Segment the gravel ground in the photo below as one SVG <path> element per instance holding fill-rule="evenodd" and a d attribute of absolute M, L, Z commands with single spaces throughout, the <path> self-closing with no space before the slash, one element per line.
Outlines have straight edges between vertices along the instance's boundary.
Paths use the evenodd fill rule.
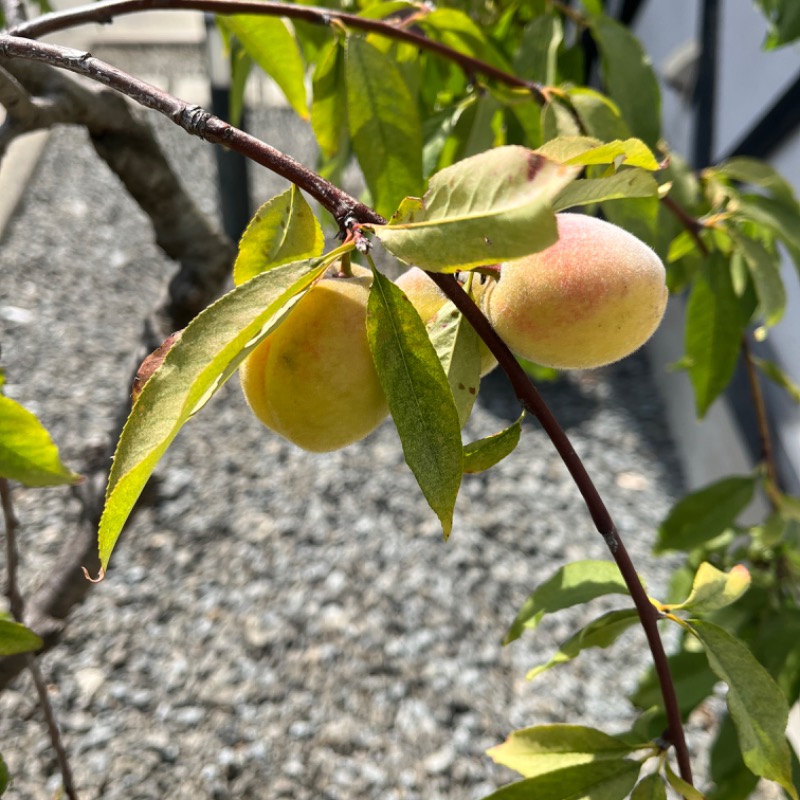
<path fill-rule="evenodd" d="M 395 430 L 389 422 L 362 443 L 322 457 L 304 453 L 267 432 L 250 416 L 234 379 L 182 433 L 160 467 L 155 500 L 136 517 L 114 555 L 110 575 L 73 614 L 65 641 L 42 661 L 83 798 L 480 798 L 513 777 L 483 754 L 516 727 L 566 719 L 620 731 L 631 721 L 625 696 L 646 660 L 642 634 L 635 630 L 610 652 L 592 652 L 527 684 L 525 671 L 545 658 L 588 612 L 559 614 L 506 649 L 498 643 L 522 602 L 537 584 L 568 560 L 605 557 L 604 549 L 565 470 L 535 423 L 527 421 L 519 450 L 490 473 L 465 478 L 452 537 L 446 544 L 403 461 Z M 81 131 L 65 129 L 54 133 L 22 206 L 1 242 L 0 323 L 9 394 L 40 414 L 71 465 L 80 470 L 88 445 L 103 441 L 128 376 L 141 318 L 153 306 L 172 267 L 155 248 L 145 219 L 90 149 Z M 542 388 L 597 483 L 653 593 L 664 587 L 665 567 L 648 556 L 655 529 L 682 487 L 661 407 L 641 354 L 609 369 L 570 376 Z M 60 781 L 29 680 L 22 676 L 0 696 L 0 747 L 15 778 L 9 798 L 52 797 Z M 78 508 L 65 489 L 17 490 L 14 498 L 21 522 L 22 584 L 29 591 L 52 570 L 60 540 L 74 523 Z M 159 121 L 162 139 L 206 211 L 215 213 L 212 149 Z M 517 416 L 516 405 L 501 375 L 487 377 L 466 434 L 472 438 L 495 432 Z M 255 114 L 256 132 L 309 163 L 307 135 L 287 112 Z M 260 175 L 253 183 L 259 203 L 282 186 Z"/>

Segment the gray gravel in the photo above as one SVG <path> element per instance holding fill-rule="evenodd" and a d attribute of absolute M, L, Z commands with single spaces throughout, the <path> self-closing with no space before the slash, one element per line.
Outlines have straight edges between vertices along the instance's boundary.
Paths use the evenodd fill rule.
<path fill-rule="evenodd" d="M 527 421 L 519 450 L 489 474 L 465 478 L 451 540 L 446 544 L 403 462 L 396 432 L 389 422 L 361 444 L 322 457 L 302 452 L 263 429 L 249 414 L 234 379 L 182 433 L 160 467 L 155 501 L 138 515 L 113 556 L 111 573 L 72 616 L 65 642 L 42 660 L 83 798 L 480 798 L 513 777 L 483 754 L 516 727 L 565 719 L 621 731 L 632 719 L 625 697 L 646 658 L 642 634 L 635 630 L 610 652 L 592 652 L 527 684 L 526 670 L 543 660 L 587 613 L 560 614 L 506 649 L 498 642 L 530 590 L 570 559 L 605 558 L 604 549 L 565 470 L 535 423 Z M 40 413 L 71 465 L 80 470 L 88 444 L 102 442 L 129 373 L 141 318 L 155 302 L 171 266 L 155 248 L 147 223 L 76 129 L 55 132 L 21 208 L 1 242 L 0 321 L 8 394 Z M 604 371 L 571 375 L 543 391 L 575 442 L 654 594 L 664 587 L 665 570 L 648 556 L 655 528 L 681 490 L 679 471 L 645 359 L 640 354 Z M 22 676 L 0 698 L 0 748 L 14 776 L 11 798 L 51 797 L 60 781 L 29 680 Z M 22 580 L 28 592 L 53 569 L 58 543 L 75 521 L 77 507 L 66 490 L 15 490 L 23 551 Z M 164 141 L 208 213 L 215 213 L 212 148 L 158 121 Z M 496 432 L 517 415 L 516 405 L 501 375 L 487 377 L 467 433 L 472 438 Z M 308 134 L 287 113 L 256 114 L 256 133 L 309 162 Z M 259 203 L 281 188 L 280 182 L 260 175 L 254 184 Z M 592 614 L 620 603 L 594 604 Z"/>

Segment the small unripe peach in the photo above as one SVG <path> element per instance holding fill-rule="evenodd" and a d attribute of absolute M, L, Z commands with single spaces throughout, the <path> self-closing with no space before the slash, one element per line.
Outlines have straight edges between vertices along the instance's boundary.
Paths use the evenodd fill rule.
<path fill-rule="evenodd" d="M 444 304 L 448 302 L 448 298 L 428 276 L 419 267 L 412 267 L 397 278 L 395 282 L 404 292 L 426 325 L 433 321 Z M 498 363 L 482 339 L 479 343 L 480 363 L 480 375 L 484 376 L 496 366 Z M 476 303 L 480 304 L 485 286 L 485 276 L 475 273 L 472 284 L 472 294 Z"/>
<path fill-rule="evenodd" d="M 488 290 L 484 305 L 493 327 L 514 353 L 538 364 L 565 369 L 594 368 L 614 362 L 630 354 L 647 341 L 659 324 L 666 306 L 668 292 L 665 283 L 665 269 L 659 257 L 644 243 L 618 226 L 581 214 L 558 214 L 559 240 L 548 249 L 501 265 L 498 282 Z"/>
<path fill-rule="evenodd" d="M 366 328 L 366 306 L 372 279 L 371 270 L 353 266 L 353 277 L 340 276 L 338 263 L 302 296 L 283 322 L 246 358 L 239 371 L 245 398 L 256 416 L 269 428 L 304 449 L 315 452 L 335 450 L 364 438 L 388 415 L 388 408 L 369 347 Z"/>

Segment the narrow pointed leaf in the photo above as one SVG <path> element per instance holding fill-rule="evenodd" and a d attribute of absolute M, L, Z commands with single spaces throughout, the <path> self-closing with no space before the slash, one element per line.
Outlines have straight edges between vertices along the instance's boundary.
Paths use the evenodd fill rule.
<path fill-rule="evenodd" d="M 414 474 L 426 499 L 441 521 L 445 537 L 449 536 L 452 526 L 453 511 L 461 480 L 463 462 L 459 418 L 447 378 L 419 315 L 401 290 L 379 272 L 375 271 L 367 309 L 367 330 L 374 361 L 401 441 L 406 462 Z"/>
<path fill-rule="evenodd" d="M 233 276 L 235 285 L 240 285 L 258 274 L 285 264 L 320 256 L 324 248 L 324 237 L 320 224 L 299 189 L 293 184 L 290 189 L 274 197 L 262 205 L 251 220 L 240 241 L 238 254 L 234 265 Z"/>
<path fill-rule="evenodd" d="M 488 750 L 487 754 L 494 762 L 514 770 L 527 779 L 575 765 L 604 760 L 618 760 L 634 749 L 620 740 L 593 728 L 566 724 L 553 724 L 527 728 L 513 732 L 504 743 Z"/>
<path fill-rule="evenodd" d="M 791 202 L 797 202 L 791 186 L 774 167 L 763 161 L 750 157 L 734 157 L 709 170 L 715 174 L 721 176 L 750 185 L 762 187 L 772 193 L 776 198 Z"/>
<path fill-rule="evenodd" d="M 582 179 L 569 184 L 553 201 L 553 209 L 558 212 L 568 208 L 613 200 L 631 198 L 654 198 L 658 196 L 658 185 L 652 175 L 640 169 L 626 169 L 608 177 Z"/>
<path fill-rule="evenodd" d="M 419 195 L 422 189 L 422 136 L 417 104 L 396 62 L 360 36 L 348 36 L 345 52 L 345 66 L 348 122 L 354 151 L 358 159 L 378 213 L 389 216 L 406 195 Z"/>
<path fill-rule="evenodd" d="M 741 316 L 739 301 L 734 291 L 727 262 L 721 255 L 709 259 L 708 269 L 696 276 L 687 305 L 685 343 L 689 374 L 694 390 L 698 417 L 702 418 L 714 401 L 728 385 L 734 373 L 739 352 L 741 335 L 744 325 Z"/>
<path fill-rule="evenodd" d="M 686 800 L 705 800 L 704 795 L 698 790 L 674 772 L 668 761 L 665 761 L 665 770 L 668 782 L 678 795 L 682 797 Z"/>
<path fill-rule="evenodd" d="M 718 677 L 728 685 L 727 705 L 735 726 L 744 760 L 749 769 L 757 775 L 779 783 L 794 800 L 798 799 L 798 793 L 792 782 L 791 760 L 785 733 L 788 721 L 788 704 L 777 684 L 744 644 L 722 628 L 708 621 L 690 620 L 691 629 L 703 644 L 711 668 Z"/>
<path fill-rule="evenodd" d="M 690 610 L 696 613 L 708 613 L 730 605 L 740 598 L 751 585 L 751 577 L 749 571 L 742 565 L 734 566 L 728 573 L 722 572 L 707 562 L 702 562 L 697 570 L 690 595 L 682 603 L 666 606 L 673 610 L 681 609 Z"/>
<path fill-rule="evenodd" d="M 0 656 L 6 656 L 35 651 L 42 647 L 43 643 L 40 637 L 22 624 L 6 619 L 0 618 Z"/>
<path fill-rule="evenodd" d="M 480 385 L 480 362 L 479 337 L 470 324 L 458 310 L 453 303 L 448 301 L 440 310 L 435 318 L 428 326 L 429 336 L 447 377 L 459 415 L 460 428 L 464 427 L 471 413 Z"/>
<path fill-rule="evenodd" d="M 523 415 L 511 425 L 496 434 L 475 441 L 464 447 L 464 474 L 473 474 L 481 472 L 491 468 L 509 455 L 516 447 L 520 438 Z"/>
<path fill-rule="evenodd" d="M 619 759 L 579 764 L 532 778 L 527 779 L 505 786 L 488 796 L 483 800 L 620 800 L 628 795 L 635 784 L 641 767 L 638 762 L 628 759 Z"/>
<path fill-rule="evenodd" d="M 629 594 L 628 589 L 617 566 L 612 561 L 584 560 L 570 563 L 559 569 L 545 582 L 538 587 L 526 600 L 504 638 L 503 644 L 508 644 L 518 638 L 525 628 L 535 629 L 545 614 L 584 603 L 601 596 L 612 594 Z"/>
<path fill-rule="evenodd" d="M 296 40 L 285 21 L 279 18 L 260 15 L 235 15 L 224 17 L 217 17 L 218 24 L 235 35 L 250 56 L 280 87 L 289 103 L 298 115 L 303 119 L 309 119 L 305 85 L 305 68 L 300 50 Z"/>
<path fill-rule="evenodd" d="M 582 650 L 597 647 L 605 649 L 610 646 L 627 630 L 638 622 L 638 614 L 636 609 L 622 609 L 605 614 L 596 619 L 580 630 L 563 644 L 549 661 L 530 670 L 526 676 L 526 680 L 532 680 L 540 674 L 559 664 L 568 662 L 577 657 Z"/>
<path fill-rule="evenodd" d="M 31 487 L 52 486 L 80 482 L 81 476 L 73 472 L 61 462 L 57 446 L 53 442 L 48 432 L 34 414 L 15 401 L 0 394 L 0 477 L 11 479 Z"/>
<path fill-rule="evenodd" d="M 505 146 L 471 157 L 442 170 L 431 178 L 428 190 L 421 202 L 404 204 L 388 226 L 375 226 L 375 233 L 389 251 L 402 260 L 430 271 L 455 271 L 504 261 L 544 249 L 557 239 L 554 215 L 549 206 L 551 201 L 576 175 L 579 168 L 562 166 L 520 146 Z"/>
<path fill-rule="evenodd" d="M 768 378 L 786 391 L 795 403 L 800 403 L 800 385 L 794 383 L 778 365 L 770 361 L 756 357 L 754 361 L 763 374 Z"/>
<path fill-rule="evenodd" d="M 604 95 L 588 87 L 578 86 L 568 90 L 568 96 L 586 131 L 591 137 L 596 137 L 602 141 L 609 141 L 628 138 L 630 133 L 627 125 L 620 115 L 619 109 L 614 102 Z"/>
<path fill-rule="evenodd" d="M 657 773 L 652 773 L 641 780 L 635 787 L 631 795 L 631 800 L 667 800 L 667 796 L 665 784 L 663 778 Z"/>
<path fill-rule="evenodd" d="M 733 524 L 737 517 L 751 501 L 756 487 L 756 478 L 748 476 L 724 478 L 685 497 L 674 506 L 660 527 L 655 552 L 663 552 L 667 550 L 689 550 L 716 537 Z"/>
<path fill-rule="evenodd" d="M 651 147 L 655 147 L 659 140 L 661 101 L 659 87 L 650 59 L 631 30 L 604 14 L 590 18 L 590 31 L 598 45 L 602 58 L 602 70 L 608 93 L 620 108 L 621 114 L 631 127 L 632 133 Z"/>
<path fill-rule="evenodd" d="M 611 164 L 642 168 L 651 171 L 659 170 L 659 164 L 649 147 L 640 140 L 635 138 L 616 140 L 604 143 L 592 137 L 579 136 L 577 137 L 563 137 L 546 142 L 538 151 L 547 157 L 569 165 L 579 165 L 583 166 Z"/>
<path fill-rule="evenodd" d="M 230 292 L 204 311 L 189 324 L 162 363 L 146 383 L 126 423 L 116 449 L 98 535 L 100 560 L 104 571 L 124 524 L 153 470 L 181 428 L 196 411 L 227 380 L 244 357 L 269 331 L 268 322 L 296 294 L 306 288 L 325 267 L 308 262 L 297 262 L 261 274 Z"/>
<path fill-rule="evenodd" d="M 345 76 L 344 49 L 338 40 L 333 40 L 319 57 L 313 77 L 313 96 L 311 110 L 311 123 L 318 144 L 323 155 L 327 158 L 332 158 L 339 151 L 342 132 L 346 125 L 347 111 L 347 102 Z"/>
<path fill-rule="evenodd" d="M 787 300 L 785 288 L 781 274 L 780 261 L 777 255 L 772 256 L 760 242 L 745 236 L 735 235 L 734 241 L 743 256 L 754 284 L 760 308 L 766 325 L 771 326 L 776 324 L 783 316 Z"/>

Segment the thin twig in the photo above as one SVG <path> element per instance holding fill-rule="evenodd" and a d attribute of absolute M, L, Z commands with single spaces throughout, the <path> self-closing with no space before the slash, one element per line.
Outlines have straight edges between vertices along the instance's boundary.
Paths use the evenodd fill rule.
<path fill-rule="evenodd" d="M 780 480 L 776 462 L 766 406 L 747 333 L 742 334 L 741 345 L 741 351 L 744 362 L 758 429 L 762 452 L 762 456 L 767 476 L 767 494 L 773 510 L 777 509 L 778 505 L 777 497 L 780 490 Z"/>
<path fill-rule="evenodd" d="M 203 11 L 222 15 L 243 14 L 278 16 L 327 26 L 335 20 L 353 29 L 380 34 L 393 39 L 410 43 L 421 49 L 431 51 L 460 66 L 468 75 L 481 74 L 504 84 L 528 90 L 540 105 L 547 102 L 545 90 L 536 82 L 525 80 L 487 62 L 460 52 L 417 32 L 384 20 L 371 19 L 333 9 L 278 2 L 260 2 L 256 0 L 108 0 L 98 3 L 44 15 L 31 22 L 15 26 L 10 32 L 15 35 L 33 38 L 86 23 L 110 23 L 114 17 L 138 12 L 174 9 Z"/>
<path fill-rule="evenodd" d="M 0 497 L 5 525 L 6 545 L 7 595 L 9 599 L 11 613 L 17 622 L 24 623 L 24 600 L 18 585 L 18 570 L 19 560 L 16 534 L 18 527 L 18 521 L 14 512 L 9 483 L 6 478 L 0 478 Z M 70 800 L 79 800 L 75 787 L 71 767 L 42 673 L 34 655 L 29 653 L 25 655 L 26 665 L 32 676 L 46 723 L 50 739 L 58 761 L 65 793 Z"/>
<path fill-rule="evenodd" d="M 668 740 L 674 746 L 681 777 L 691 785 L 692 779 L 691 761 L 685 738 L 681 715 L 674 684 L 657 625 L 660 615 L 647 596 L 609 512 L 568 437 L 520 365 L 484 315 L 452 276 L 439 273 L 426 273 L 465 316 L 489 348 L 508 377 L 517 396 L 524 407 L 536 416 L 561 457 L 583 497 L 596 528 L 603 538 L 627 585 L 635 605 L 650 648 L 660 685 L 668 723 Z"/>
<path fill-rule="evenodd" d="M 688 232 L 695 242 L 700 253 L 706 257 L 709 253 L 708 249 L 700 234 L 705 227 L 702 222 L 692 216 L 679 204 L 670 195 L 666 195 L 660 200 L 664 205 L 681 223 Z"/>

